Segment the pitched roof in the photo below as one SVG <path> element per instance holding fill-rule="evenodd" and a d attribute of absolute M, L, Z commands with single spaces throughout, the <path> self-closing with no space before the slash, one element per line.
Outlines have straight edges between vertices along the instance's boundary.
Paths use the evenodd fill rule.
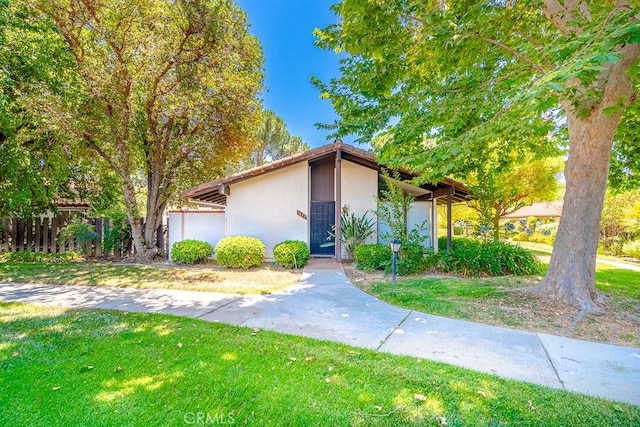
<path fill-rule="evenodd" d="M 210 182 L 202 184 L 182 192 L 180 196 L 222 205 L 226 205 L 225 187 L 273 171 L 301 162 L 315 162 L 326 159 L 334 158 L 339 152 L 342 159 L 379 171 L 387 167 L 378 163 L 376 156 L 372 153 L 341 142 L 335 142 L 301 153 L 296 154 L 241 172 Z M 448 178 L 436 184 L 424 184 L 420 187 L 430 191 L 436 198 L 444 195 L 450 191 L 454 202 L 460 202 L 468 199 L 470 192 L 463 183 Z M 409 180 L 420 175 L 407 170 L 401 169 L 399 174 L 403 180 Z"/>
<path fill-rule="evenodd" d="M 563 201 L 555 201 L 551 202 L 537 202 L 527 206 L 525 206 L 518 210 L 504 216 L 503 218 L 527 218 L 531 217 L 544 218 L 553 218 L 560 217 L 562 213 Z"/>
<path fill-rule="evenodd" d="M 73 207 L 88 208 L 90 205 L 89 201 L 84 199 L 78 198 L 72 199 L 64 198 L 59 199 L 55 199 L 54 204 L 59 208 L 66 208 Z"/>

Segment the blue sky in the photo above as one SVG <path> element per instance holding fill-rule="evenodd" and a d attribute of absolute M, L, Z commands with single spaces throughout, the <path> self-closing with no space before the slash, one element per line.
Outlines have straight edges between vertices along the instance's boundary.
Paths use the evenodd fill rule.
<path fill-rule="evenodd" d="M 265 59 L 265 85 L 268 89 L 263 93 L 264 107 L 273 111 L 283 118 L 291 135 L 299 136 L 313 148 L 334 141 L 327 138 L 328 132 L 324 130 L 319 130 L 313 125 L 319 122 L 330 123 L 337 117 L 329 100 L 319 98 L 320 92 L 310 81 L 310 76 L 315 76 L 327 83 L 332 76 L 338 76 L 338 56 L 333 52 L 322 50 L 314 45 L 313 30 L 337 22 L 338 18 L 329 8 L 335 2 L 331 0 L 236 0 L 240 7 L 246 11 L 251 24 L 250 33 L 258 37 L 262 45 Z M 344 138 L 345 142 L 352 143 L 353 138 Z"/>

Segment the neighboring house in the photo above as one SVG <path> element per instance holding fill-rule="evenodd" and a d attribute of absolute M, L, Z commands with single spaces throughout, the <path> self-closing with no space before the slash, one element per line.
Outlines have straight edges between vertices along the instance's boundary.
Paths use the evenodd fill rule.
<path fill-rule="evenodd" d="M 546 202 L 537 202 L 527 206 L 525 206 L 507 215 L 503 216 L 503 219 L 527 219 L 531 217 L 535 217 L 539 219 L 550 218 L 557 220 L 561 217 L 563 205 L 563 200 L 558 201 Z"/>
<path fill-rule="evenodd" d="M 221 237 L 243 235 L 259 238 L 267 247 L 266 258 L 273 259 L 273 247 L 284 240 L 293 239 L 305 241 L 309 244 L 313 256 L 335 256 L 340 263 L 344 254 L 339 241 L 335 246 L 323 247 L 333 224 L 339 225 L 341 208 L 346 207 L 350 213 L 361 216 L 368 210 L 373 217 L 379 191 L 385 179 L 381 172 L 384 168 L 372 153 L 338 142 L 294 155 L 184 191 L 182 197 L 224 208 L 224 218 L 220 219 L 221 212 L 211 213 L 209 222 L 203 220 L 203 214 L 194 214 L 193 219 L 180 212 L 180 219 L 169 214 L 169 238 L 171 243 L 186 237 L 209 241 L 214 246 Z M 451 237 L 451 203 L 467 200 L 469 192 L 462 183 L 447 179 L 435 185 L 427 184 L 416 186 L 403 182 L 401 187 L 416 198 L 409 215 L 409 226 L 426 221 L 430 224 L 437 224 L 437 205 L 448 205 L 448 233 Z M 437 247 L 437 227 L 428 226 L 428 246 Z M 368 241 L 373 243 L 382 241 L 377 236 L 385 225 L 379 223 L 377 232 Z M 401 170 L 400 178 L 406 182 L 417 175 Z"/>
<path fill-rule="evenodd" d="M 54 202 L 58 210 L 58 215 L 74 216 L 78 214 L 86 213 L 90 207 L 90 203 L 86 200 L 77 198 L 75 199 L 59 199 Z M 45 217 L 52 218 L 56 216 L 53 212 L 49 211 L 40 217 Z"/>

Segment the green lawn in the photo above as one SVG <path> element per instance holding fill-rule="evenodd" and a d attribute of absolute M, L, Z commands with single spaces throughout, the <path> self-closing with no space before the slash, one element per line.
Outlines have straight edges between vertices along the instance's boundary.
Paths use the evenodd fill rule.
<path fill-rule="evenodd" d="M 393 304 L 410 309 L 447 317 L 469 320 L 475 308 L 471 303 L 478 301 L 501 296 L 499 290 L 509 283 L 502 278 L 459 278 L 455 277 L 441 278 L 411 278 L 398 280 L 396 284 L 385 282 L 374 284 L 371 288 L 371 293 L 377 297 Z"/>
<path fill-rule="evenodd" d="M 0 281 L 57 284 L 91 285 L 140 288 L 159 288 L 231 293 L 267 293 L 279 290 L 299 282 L 300 272 L 286 271 L 281 269 L 261 268 L 246 270 L 227 270 L 208 267 L 172 267 L 168 268 L 157 266 L 111 264 L 107 263 L 39 263 L 5 262 L 0 264 Z"/>
<path fill-rule="evenodd" d="M 601 263 L 598 263 L 596 267 L 596 288 L 605 293 L 617 296 L 623 295 L 640 300 L 640 272 L 625 269 Z"/>
<path fill-rule="evenodd" d="M 640 425 L 640 407 L 618 403 L 514 381 L 414 358 L 389 355 L 333 343 L 165 315 L 138 314 L 96 310 L 68 310 L 0 302 L 0 425 L 13 426 L 156 426 L 211 425 L 220 424 L 290 426 L 364 426 L 563 425 Z"/>
<path fill-rule="evenodd" d="M 511 241 L 512 244 L 521 246 L 531 250 L 534 254 L 550 255 L 553 249 L 553 246 L 547 244 L 535 242 L 517 241 Z M 632 265 L 639 266 L 638 263 L 625 258 L 622 256 L 615 256 L 598 253 L 596 258 L 603 260 L 608 260 Z"/>
<path fill-rule="evenodd" d="M 433 314 L 463 319 L 469 319 L 471 314 L 476 310 L 474 302 L 491 300 L 497 303 L 513 303 L 516 298 L 528 298 L 508 293 L 508 290 L 529 286 L 533 283 L 533 278 L 508 276 L 504 277 L 476 278 L 438 277 L 405 278 L 400 280 L 395 284 L 384 282 L 374 284 L 371 288 L 372 293 L 381 298 L 396 305 Z M 621 297 L 629 297 L 640 301 L 640 272 L 622 269 L 604 264 L 598 264 L 596 270 L 596 288 L 614 298 Z M 548 264 L 543 264 L 544 270 Z"/>
<path fill-rule="evenodd" d="M 432 277 L 427 276 L 400 278 L 395 285 L 387 281 L 374 283 L 363 289 L 381 299 L 397 306 L 441 316 L 518 329 L 555 334 L 581 339 L 636 347 L 640 346 L 640 334 L 636 320 L 640 315 L 640 273 L 599 263 L 596 272 L 596 288 L 610 297 L 603 313 L 582 318 L 572 325 L 573 317 L 578 315 L 579 310 L 540 299 L 527 292 L 512 292 L 518 289 L 532 286 L 542 277 L 494 277 L 482 278 Z M 543 264 L 544 271 L 548 264 Z"/>

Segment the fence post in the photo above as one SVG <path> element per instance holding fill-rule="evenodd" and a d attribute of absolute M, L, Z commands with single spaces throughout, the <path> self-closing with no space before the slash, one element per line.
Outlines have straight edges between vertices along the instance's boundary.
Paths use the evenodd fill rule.
<path fill-rule="evenodd" d="M 58 253 L 58 247 L 56 238 L 57 234 L 58 225 L 59 219 L 56 215 L 51 220 L 51 226 L 50 243 L 51 253 Z"/>
<path fill-rule="evenodd" d="M 8 218 L 3 218 L 1 222 L 0 220 L 0 226 L 1 224 L 3 228 L 2 245 L 2 250 L 4 251 L 8 251 L 9 249 L 10 226 L 10 219 Z"/>
<path fill-rule="evenodd" d="M 50 249 L 49 239 L 50 225 L 50 220 L 48 217 L 44 217 L 42 221 L 42 227 L 43 225 L 42 231 L 43 253 L 48 253 Z"/>
<path fill-rule="evenodd" d="M 30 219 L 25 221 L 26 235 L 25 250 L 32 251 L 33 247 L 33 221 Z"/>
<path fill-rule="evenodd" d="M 37 252 L 41 252 L 42 246 L 41 237 L 42 233 L 41 226 L 41 218 L 39 217 L 35 217 L 34 220 L 35 233 L 34 244 L 34 251 Z"/>
<path fill-rule="evenodd" d="M 103 224 L 103 218 L 96 218 L 94 222 L 95 232 L 97 233 L 97 237 L 94 242 L 95 246 L 95 254 L 96 260 L 102 256 L 102 252 L 103 230 L 102 231 Z"/>
<path fill-rule="evenodd" d="M 24 249 L 24 220 L 20 219 L 18 219 L 15 224 L 16 224 L 16 247 L 17 251 L 23 251 Z"/>
<path fill-rule="evenodd" d="M 66 251 L 71 251 L 75 250 L 75 242 L 73 238 L 69 238 L 65 243 L 66 247 L 67 247 Z M 67 225 L 73 218 L 70 213 L 69 215 L 65 215 L 65 219 L 64 226 L 66 227 Z"/>
<path fill-rule="evenodd" d="M 17 234 L 18 222 L 16 218 L 13 218 L 11 222 L 12 225 L 11 230 L 11 250 L 12 252 L 16 252 L 17 248 Z"/>

